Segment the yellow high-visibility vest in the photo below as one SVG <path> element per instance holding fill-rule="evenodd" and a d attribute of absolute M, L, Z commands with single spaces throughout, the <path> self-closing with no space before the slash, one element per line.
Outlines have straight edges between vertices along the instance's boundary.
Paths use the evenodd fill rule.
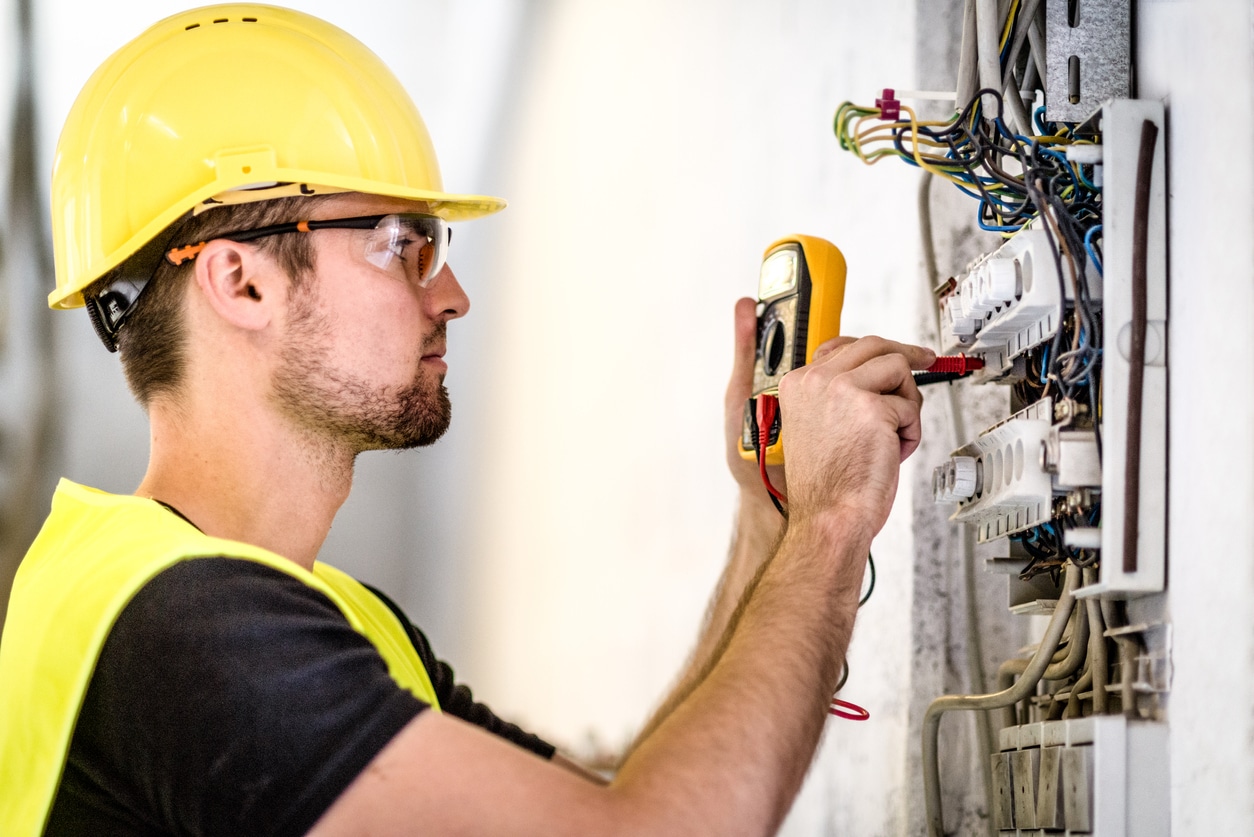
<path fill-rule="evenodd" d="M 439 710 L 432 683 L 403 625 L 382 601 L 354 579 L 325 564 L 316 563 L 312 572 L 277 554 L 247 544 L 209 537 L 153 500 L 99 491 L 62 479 L 53 498 L 52 511 L 17 572 L 0 643 L 0 835 L 7 837 L 40 837 L 62 775 L 77 717 L 104 641 L 124 607 L 149 580 L 179 561 L 201 557 L 222 556 L 257 562 L 290 575 L 329 597 L 353 628 L 369 640 L 380 653 L 392 678 L 422 701 Z"/>

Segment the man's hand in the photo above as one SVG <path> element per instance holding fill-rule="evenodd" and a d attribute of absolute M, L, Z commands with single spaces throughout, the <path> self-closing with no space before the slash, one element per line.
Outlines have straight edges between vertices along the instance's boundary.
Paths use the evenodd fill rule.
<path fill-rule="evenodd" d="M 922 400 L 911 371 L 924 369 L 936 359 L 931 349 L 870 337 L 855 339 L 841 336 L 820 346 L 810 364 L 792 371 L 781 380 L 780 393 L 785 450 L 789 465 L 787 484 L 790 520 L 836 511 L 871 528 L 872 535 L 883 526 L 895 497 L 900 463 L 916 449 L 920 440 L 920 412 Z"/>
<path fill-rule="evenodd" d="M 930 349 L 871 337 L 859 339 L 843 336 L 825 342 L 816 351 L 811 363 L 784 376 L 780 390 L 788 474 L 782 466 L 767 469 L 774 485 L 787 488 L 790 516 L 835 504 L 854 510 L 877 531 L 884 523 L 896 491 L 898 466 L 919 445 L 919 410 L 922 400 L 910 372 L 928 367 L 936 357 Z M 756 300 L 742 297 L 735 305 L 735 360 L 725 399 L 726 462 L 742 491 L 742 504 L 770 505 L 756 463 L 741 458 L 739 451 L 744 405 L 752 393 L 756 332 Z"/>
<path fill-rule="evenodd" d="M 729 469 L 742 490 L 742 503 L 750 497 L 769 507 L 768 493 L 762 483 L 758 466 L 755 461 L 743 459 L 740 454 L 740 445 L 745 402 L 752 395 L 756 342 L 756 300 L 749 298 L 740 298 L 735 305 L 735 350 L 732 374 L 725 394 L 725 426 L 726 456 Z M 783 467 L 772 467 L 767 470 L 774 485 L 782 488 L 784 484 Z M 778 516 L 772 507 L 771 514 Z"/>

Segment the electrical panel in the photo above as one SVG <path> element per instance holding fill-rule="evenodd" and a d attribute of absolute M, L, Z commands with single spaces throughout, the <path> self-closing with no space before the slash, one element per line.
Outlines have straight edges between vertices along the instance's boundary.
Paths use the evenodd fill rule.
<path fill-rule="evenodd" d="M 1129 836 L 1166 834 L 1170 824 L 1164 703 L 1171 686 L 1170 627 L 1158 607 L 1136 607 L 1165 590 L 1167 329 L 1165 116 L 1162 102 L 1132 99 L 1130 0 L 1008 2 L 999 4 L 967 3 L 954 115 L 945 120 L 923 120 L 909 105 L 910 94 L 885 89 L 872 108 L 845 103 L 835 113 L 839 145 L 869 164 L 894 156 L 977 200 L 976 225 L 1000 239 L 950 278 L 934 275 L 938 354 L 960 355 L 965 383 L 953 396 L 956 412 L 972 388 L 1001 388 L 1009 403 L 1006 413 L 932 464 L 931 492 L 955 526 L 968 527 L 992 557 L 985 569 L 1006 576 L 1010 611 L 1049 618 L 1044 637 L 1023 656 L 1002 662 L 995 692 L 936 697 L 923 717 L 923 776 L 929 835 L 947 834 L 940 789 L 938 734 L 941 716 L 955 710 L 984 711 L 1001 718 L 1000 735 L 977 731 L 985 763 L 988 811 L 999 834 Z M 944 379 L 930 374 L 915 378 L 922 386 Z"/>
<path fill-rule="evenodd" d="M 1051 347 L 1068 348 L 1074 357 L 1084 339 L 1093 344 L 1085 380 L 1073 376 L 1070 398 L 1041 394 L 1004 421 L 986 430 L 934 470 L 933 483 L 936 502 L 958 504 L 951 519 L 974 526 L 981 543 L 1009 537 L 1020 541 L 1034 557 L 1053 551 L 1036 564 L 1056 568 L 1055 558 L 1076 552 L 1098 564 L 1100 581 L 1076 595 L 1136 596 L 1162 591 L 1165 579 L 1165 482 L 1139 476 L 1166 472 L 1166 359 L 1165 196 L 1162 142 L 1153 144 L 1148 189 L 1137 209 L 1138 153 L 1143 125 L 1163 125 L 1163 107 L 1158 102 L 1112 101 L 1092 121 L 1095 140 L 1082 151 L 1101 183 L 1101 274 L 1093 259 L 1082 260 L 1082 273 L 1066 278 L 1053 241 L 1038 218 L 941 290 L 941 350 L 974 354 L 986 363 L 975 379 L 982 383 L 1012 383 L 1020 403 L 1052 387 L 1046 371 Z M 1138 326 L 1143 334 L 1139 375 L 1132 377 L 1131 334 Z M 1079 306 L 1091 305 L 1092 329 L 1101 333 L 1085 335 Z M 1054 380 L 1068 381 L 1065 365 Z"/>

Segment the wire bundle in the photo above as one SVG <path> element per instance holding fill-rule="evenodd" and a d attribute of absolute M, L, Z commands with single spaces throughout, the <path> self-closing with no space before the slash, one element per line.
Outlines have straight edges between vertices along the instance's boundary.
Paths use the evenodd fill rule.
<path fill-rule="evenodd" d="M 1009 536 L 1010 540 L 1019 543 L 1031 558 L 1019 573 L 1019 579 L 1027 580 L 1037 575 L 1048 572 L 1057 585 L 1061 568 L 1068 561 L 1080 568 L 1093 566 L 1101 553 L 1093 549 L 1079 549 L 1066 545 L 1065 529 L 1096 526 L 1101 518 L 1100 503 L 1094 503 L 1090 508 L 1074 511 L 1063 510 L 1051 521 Z"/>
<path fill-rule="evenodd" d="M 957 115 L 946 121 L 919 121 L 913 109 L 891 98 L 892 90 L 873 108 L 845 102 L 836 111 L 834 126 L 839 145 L 869 165 L 893 156 L 954 184 L 961 191 L 979 201 L 978 222 L 981 229 L 1002 233 L 1015 233 L 1040 213 L 1042 205 L 1033 195 L 1029 183 L 1035 179 L 1044 183 L 1043 193 L 1058 198 L 1068 213 L 1089 227 L 1095 225 L 1100 214 L 1100 191 L 1085 166 L 1066 159 L 1065 146 L 1092 142 L 1091 138 L 1074 136 L 1071 126 L 1038 124 L 1041 134 L 1027 136 L 1013 132 L 1002 117 L 1003 96 L 989 87 L 978 92 Z M 990 97 L 997 102 L 997 114 L 989 119 L 982 116 L 981 98 Z"/>

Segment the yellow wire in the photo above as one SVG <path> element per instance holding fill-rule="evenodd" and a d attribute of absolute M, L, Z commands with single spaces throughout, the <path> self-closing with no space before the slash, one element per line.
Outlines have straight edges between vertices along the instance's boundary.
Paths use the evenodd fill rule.
<path fill-rule="evenodd" d="M 999 51 L 1005 48 L 1005 46 L 1013 30 L 1013 24 L 1017 10 L 1020 4 L 1020 0 L 1014 0 L 1008 10 L 1003 32 L 999 44 Z"/>
<path fill-rule="evenodd" d="M 854 125 L 853 147 L 857 156 L 870 166 L 887 156 L 901 157 L 905 156 L 895 148 L 880 149 L 867 153 L 861 145 L 868 142 L 892 142 L 892 131 L 910 126 L 913 158 L 920 167 L 932 174 L 954 183 L 961 183 L 965 182 L 948 174 L 943 165 L 934 165 L 927 161 L 919 151 L 920 141 L 918 133 L 919 126 L 936 127 L 950 125 L 947 121 L 918 121 L 913 110 L 904 105 L 900 108 L 910 116 L 909 122 L 884 123 L 865 130 L 861 127 L 867 120 L 879 118 L 878 112 L 860 117 Z M 947 145 L 925 138 L 921 144 L 936 148 L 948 148 Z M 887 136 L 881 138 L 873 136 L 879 132 L 886 132 Z M 963 167 L 954 164 L 953 170 L 966 171 Z"/>

